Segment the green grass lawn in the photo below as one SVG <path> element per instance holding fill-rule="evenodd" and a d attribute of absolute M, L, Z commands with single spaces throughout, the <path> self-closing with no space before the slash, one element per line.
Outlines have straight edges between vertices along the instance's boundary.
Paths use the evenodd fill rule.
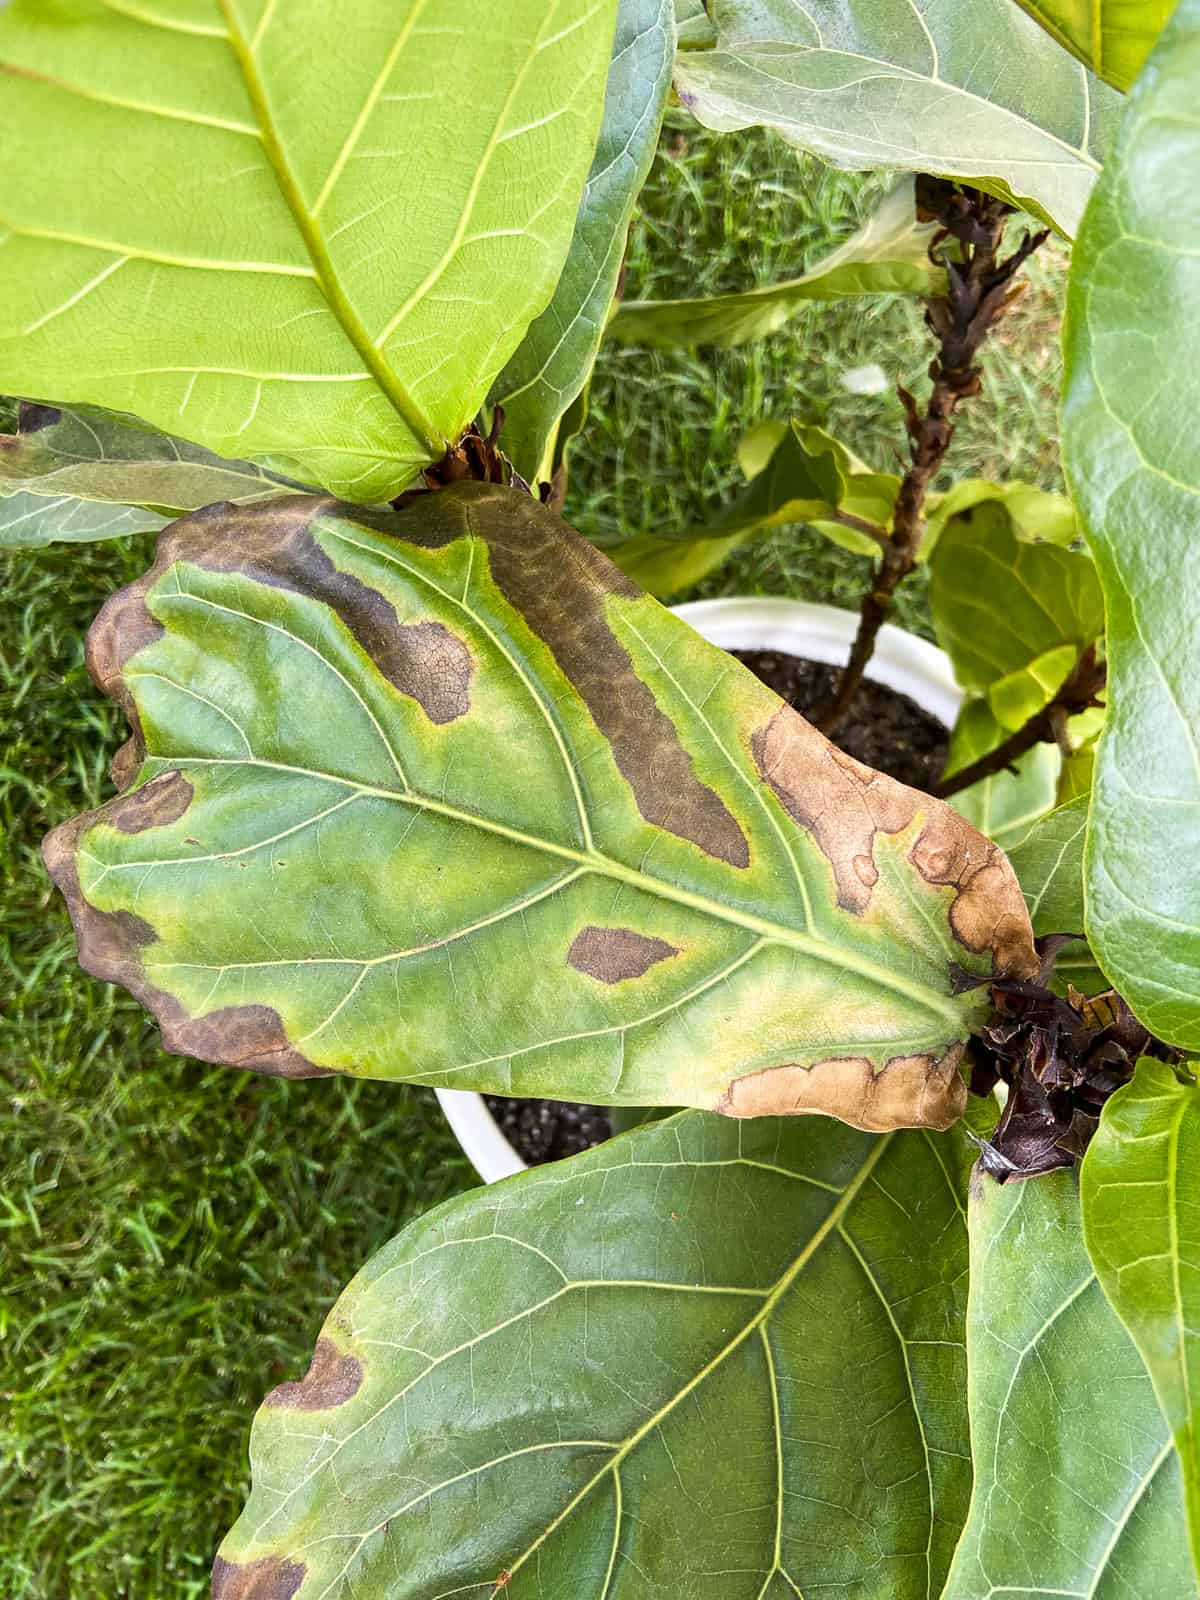
<path fill-rule="evenodd" d="M 174 1600 L 205 1594 L 212 1553 L 244 1494 L 249 1417 L 266 1388 L 302 1371 L 331 1299 L 367 1256 L 416 1214 L 473 1181 L 425 1091 L 329 1080 L 291 1084 L 169 1058 L 133 1000 L 78 973 L 64 910 L 43 874 L 36 847 L 49 826 L 108 797 L 107 762 L 123 736 L 115 710 L 93 690 L 82 664 L 82 634 L 104 597 L 145 569 L 151 540 L 73 547 L 11 559 L 0 598 L 0 816 L 7 839 L 0 863 L 0 956 L 5 976 L 0 1033 L 3 1268 L 0 1275 L 0 1595 L 6 1600 Z M 902 417 L 895 396 L 851 397 L 839 384 L 845 369 L 874 361 L 919 388 L 930 356 L 917 306 L 896 300 L 814 306 L 768 343 L 742 351 L 665 356 L 614 347 L 601 355 L 589 431 L 573 455 L 569 514 L 583 529 L 611 536 L 699 520 L 738 482 L 734 452 L 739 436 L 762 417 L 795 414 L 823 423 L 880 468 L 897 462 Z M 852 229 L 884 186 L 882 180 L 831 172 L 762 134 L 714 140 L 673 115 L 630 244 L 628 293 L 656 297 L 741 288 L 799 271 Z M 952 455 L 955 474 L 1021 475 L 1058 487 L 1055 413 L 1063 253 L 1053 251 L 1033 269 L 1031 294 L 987 356 L 988 396 L 965 412 Z M 854 604 L 868 566 L 804 529 L 787 529 L 746 548 L 702 593 L 765 592 Z M 901 620 L 928 631 L 920 577 L 901 595 Z"/>

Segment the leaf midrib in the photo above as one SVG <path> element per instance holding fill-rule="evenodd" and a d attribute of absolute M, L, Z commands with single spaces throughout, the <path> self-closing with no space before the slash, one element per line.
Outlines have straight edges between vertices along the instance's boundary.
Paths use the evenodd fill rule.
<path fill-rule="evenodd" d="M 907 980 L 903 975 L 819 937 L 743 911 L 667 881 L 651 877 L 594 849 L 579 849 L 543 838 L 410 790 L 394 790 L 335 774 L 256 757 L 201 757 L 152 751 L 149 758 L 183 772 L 189 766 L 252 766 L 337 784 L 368 796 L 416 807 L 503 838 L 524 847 L 550 855 L 624 884 L 650 896 L 673 901 L 717 920 L 737 925 L 771 943 L 787 945 L 832 966 L 839 967 L 896 992 L 951 1021 L 959 1038 L 967 1033 L 963 1013 L 952 997 L 939 995 L 935 990 Z"/>
<path fill-rule="evenodd" d="M 341 285 L 317 219 L 306 204 L 271 115 L 267 92 L 250 45 L 241 30 L 232 0 L 218 0 L 229 31 L 229 37 L 262 138 L 265 152 L 280 192 L 294 220 L 311 261 L 322 294 L 346 336 L 384 395 L 427 451 L 431 461 L 439 459 L 449 443 L 403 385 L 376 345 Z"/>

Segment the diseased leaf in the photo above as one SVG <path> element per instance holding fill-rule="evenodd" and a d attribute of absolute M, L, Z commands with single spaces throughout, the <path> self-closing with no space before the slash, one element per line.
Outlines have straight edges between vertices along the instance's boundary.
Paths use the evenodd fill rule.
<path fill-rule="evenodd" d="M 615 1104 L 692 1104 L 739 1116 L 821 1110 L 868 1127 L 950 1123 L 962 1110 L 961 1047 L 985 999 L 959 990 L 962 973 L 1032 975 L 1037 965 L 1024 903 L 1004 857 L 947 807 L 845 758 L 739 665 L 633 587 L 604 557 L 526 494 L 466 483 L 384 516 L 307 498 L 199 512 L 163 533 L 151 573 L 106 605 L 88 639 L 94 678 L 127 709 L 139 732 L 116 766 L 128 792 L 54 832 L 45 854 L 71 906 L 86 968 L 133 990 L 157 1016 L 171 1050 L 297 1076 L 327 1071 Z"/>
<path fill-rule="evenodd" d="M 1096 761 L 1087 863 L 1089 935 L 1104 970 L 1153 1034 L 1187 1050 L 1200 1051 L 1200 755 L 1197 744 L 1200 671 L 1200 567 L 1195 558 L 1200 529 L 1200 444 L 1190 418 L 1200 367 L 1200 325 L 1193 311 L 1200 291 L 1200 230 L 1200 131 L 1194 117 L 1200 70 L 1200 2 L 1182 0 L 1130 98 L 1121 136 L 1088 214 L 1072 264 L 1068 311 L 1064 449 L 1068 476 L 1106 596 L 1109 709 Z"/>
<path fill-rule="evenodd" d="M 9 390 L 118 407 L 227 456 L 241 456 L 364 501 L 387 500 L 462 433 L 533 319 L 547 306 L 564 264 L 600 119 L 617 0 L 510 0 L 490 19 L 465 11 L 459 0 L 360 0 L 349 28 L 343 9 L 313 0 L 220 0 L 187 8 L 74 0 L 68 8 L 23 0 L 0 10 L 0 101 L 6 133 L 0 159 L 0 361 Z"/>
<path fill-rule="evenodd" d="M 969 1208 L 971 1284 L 967 1320 L 968 1392 L 975 1477 L 970 1512 L 942 1600 L 1032 1600 L 1048 1594 L 1107 1600 L 1187 1600 L 1197 1594 L 1184 1533 L 1179 1465 L 1137 1352 L 1108 1306 L 1083 1247 L 1076 1178 L 1064 1171 L 1001 1187 L 989 1179 L 973 1178 Z"/>
<path fill-rule="evenodd" d="M 1130 89 L 1155 41 L 1170 16 L 1175 0 L 1016 0 L 1056 40 L 1105 81 L 1124 91 Z"/>
<path fill-rule="evenodd" d="M 147 510 L 66 496 L 49 497 L 20 490 L 9 493 L 6 485 L 0 484 L 0 550 L 39 548 L 57 542 L 93 542 L 160 529 L 170 519 Z"/>
<path fill-rule="evenodd" d="M 1001 730 L 1017 728 L 1049 703 L 1085 648 L 1103 635 L 1105 606 L 1095 567 L 1087 553 L 1019 539 L 1004 503 L 988 500 L 948 520 L 930 556 L 930 599 L 938 641 L 950 656 L 959 682 L 971 693 L 985 696 Z"/>
<path fill-rule="evenodd" d="M 930 262 L 928 250 L 936 225 L 916 221 L 912 179 L 904 179 L 885 196 L 876 211 L 850 238 L 800 277 L 745 292 L 676 301 L 625 301 L 607 329 L 608 338 L 665 349 L 703 345 L 730 348 L 768 336 L 782 327 L 808 303 L 858 295 L 893 293 L 928 295 L 944 291 L 945 273 Z"/>
<path fill-rule="evenodd" d="M 42 545 L 58 540 L 100 539 L 163 526 L 170 517 L 222 500 L 244 503 L 292 494 L 297 487 L 247 462 L 227 461 L 199 447 L 143 427 L 136 419 L 89 408 L 71 411 L 22 402 L 16 435 L 0 434 L 0 545 Z M 33 496 L 54 502 L 54 511 L 28 504 Z"/>
<path fill-rule="evenodd" d="M 1181 1465 L 1193 1555 L 1200 1564 L 1200 1421 L 1195 1398 L 1200 1386 L 1200 1090 L 1164 1062 L 1144 1056 L 1132 1082 L 1109 1099 L 1081 1170 L 1083 1225 L 1087 1248 L 1106 1296 L 1142 1355 L 1173 1437 Z"/>
<path fill-rule="evenodd" d="M 1048 219 L 1072 235 L 1104 156 L 1120 107 L 1120 96 L 1066 56 L 1049 48 L 1038 26 L 1009 0 L 962 0 L 950 7 L 923 0 L 817 0 L 803 8 L 790 0 L 711 0 L 710 11 L 718 35 L 715 49 L 683 54 L 674 75 L 680 99 L 704 125 L 722 132 L 763 124 L 835 165 L 848 168 L 887 166 L 963 179 Z"/>
<path fill-rule="evenodd" d="M 612 305 L 635 201 L 647 175 L 654 155 L 671 78 L 675 44 L 673 0 L 618 0 L 617 25 L 600 133 L 562 274 L 549 305 L 533 323 L 492 387 L 488 403 L 505 407 L 503 448 L 520 473 L 532 482 L 544 476 L 545 458 L 557 424 L 587 383 Z"/>
<path fill-rule="evenodd" d="M 739 453 L 745 470 L 753 474 L 746 488 L 707 524 L 672 532 L 641 534 L 606 548 L 609 555 L 639 585 L 655 595 L 668 595 L 694 583 L 718 567 L 747 538 L 782 524 L 810 521 L 837 542 L 858 553 L 878 553 L 879 544 L 866 533 L 828 521 L 839 510 L 881 524 L 890 518 L 900 480 L 895 475 L 872 472 L 824 429 L 794 421 L 789 424 L 768 424 L 754 431 Z"/>
<path fill-rule="evenodd" d="M 328 1318 L 307 1376 L 270 1394 L 254 1423 L 252 1497 L 217 1558 L 215 1600 L 244 1595 L 249 1574 L 288 1573 L 295 1600 L 421 1600 L 500 1589 L 506 1600 L 604 1595 L 605 1600 L 794 1600 L 796 1593 L 850 1593 L 862 1600 L 925 1600 L 940 1593 L 971 1485 L 962 1340 L 966 1283 L 966 1137 L 900 1133 L 877 1141 L 825 1123 L 761 1122 L 743 1130 L 688 1112 L 623 1136 L 572 1160 L 451 1201 L 398 1236 L 354 1280 Z"/>

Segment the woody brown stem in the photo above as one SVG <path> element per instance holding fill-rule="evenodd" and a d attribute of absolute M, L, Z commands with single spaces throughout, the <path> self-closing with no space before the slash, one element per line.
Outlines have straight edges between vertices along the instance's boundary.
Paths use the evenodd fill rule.
<path fill-rule="evenodd" d="M 1005 226 L 1013 208 L 980 191 L 922 175 L 916 181 L 918 216 L 941 223 L 930 246 L 930 257 L 947 271 L 947 295 L 926 302 L 926 323 L 940 344 L 929 370 L 934 385 L 922 416 L 912 395 L 898 385 L 910 441 L 910 465 L 901 483 L 889 533 L 871 588 L 863 598 L 855 641 L 832 702 L 817 724 L 828 734 L 841 722 L 852 703 L 874 651 L 879 630 L 889 614 L 898 585 L 915 568 L 924 531 L 924 508 L 929 487 L 942 465 L 953 436 L 953 417 L 959 402 L 980 392 L 981 380 L 975 358 L 987 334 L 1019 292 L 1010 282 L 1021 265 L 1048 235 L 1028 236 L 1006 261 L 998 260 Z M 938 253 L 949 238 L 958 242 L 960 260 Z"/>
<path fill-rule="evenodd" d="M 1106 670 L 1104 663 L 1098 660 L 1094 646 L 1090 646 L 1050 703 L 995 749 L 943 779 L 933 791 L 938 797 L 945 798 L 964 790 L 982 779 L 1012 768 L 1017 761 L 1037 744 L 1060 740 L 1066 719 L 1082 712 L 1099 703 L 1098 697 L 1105 684 Z"/>

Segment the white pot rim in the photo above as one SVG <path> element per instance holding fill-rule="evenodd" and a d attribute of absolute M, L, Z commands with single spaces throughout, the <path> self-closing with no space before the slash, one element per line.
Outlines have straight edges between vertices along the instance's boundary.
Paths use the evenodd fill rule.
<path fill-rule="evenodd" d="M 671 609 L 706 639 L 724 649 L 778 651 L 836 665 L 845 663 L 857 626 L 858 614 L 836 607 L 776 597 L 736 597 L 692 602 Z M 949 726 L 953 725 L 963 698 L 946 654 L 936 646 L 887 623 L 882 627 L 866 676 L 914 700 Z M 526 1170 L 526 1165 L 499 1128 L 480 1093 L 437 1088 L 436 1095 L 459 1144 L 484 1183 L 492 1183 Z"/>

